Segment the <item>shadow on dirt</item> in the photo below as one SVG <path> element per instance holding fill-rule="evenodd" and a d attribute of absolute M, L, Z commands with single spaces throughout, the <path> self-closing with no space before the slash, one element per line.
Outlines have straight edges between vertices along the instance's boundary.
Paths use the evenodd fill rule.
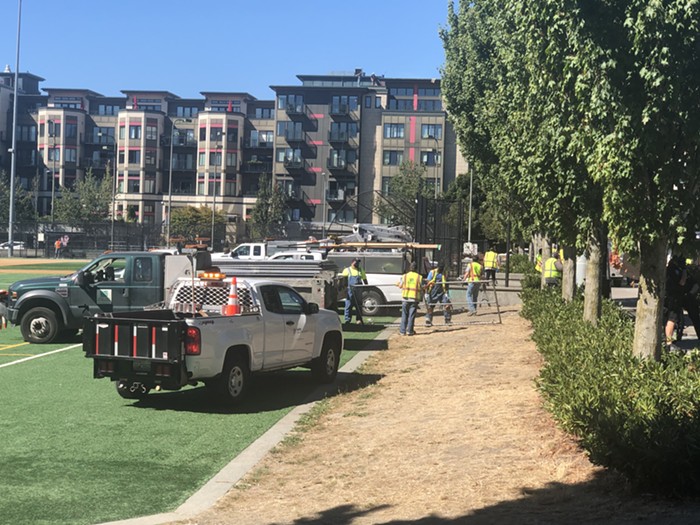
<path fill-rule="evenodd" d="M 458 517 L 442 517 L 434 513 L 417 519 L 371 520 L 378 525 L 469 525 L 522 524 L 555 525 L 571 523 L 584 524 L 605 524 L 642 523 L 666 525 L 688 525 L 700 523 L 700 501 L 679 502 L 632 495 L 626 491 L 624 483 L 615 475 L 603 472 L 589 482 L 568 485 L 554 482 L 541 489 L 521 488 L 522 497 L 516 500 L 504 501 Z M 340 505 L 323 511 L 313 516 L 297 518 L 293 523 L 307 525 L 349 525 L 361 518 L 370 519 L 373 513 L 390 509 L 392 505 L 381 505 L 369 508 L 352 505 Z"/>

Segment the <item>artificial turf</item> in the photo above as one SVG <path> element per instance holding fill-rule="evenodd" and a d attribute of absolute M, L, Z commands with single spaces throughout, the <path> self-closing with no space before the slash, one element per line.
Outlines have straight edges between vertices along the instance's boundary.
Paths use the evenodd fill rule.
<path fill-rule="evenodd" d="M 86 524 L 145 515 L 173 510 L 231 460 L 294 407 L 306 401 L 315 388 L 308 370 L 296 370 L 258 376 L 248 399 L 239 408 L 231 409 L 216 401 L 202 387 L 189 387 L 181 391 L 153 393 L 143 401 L 127 401 L 118 396 L 112 382 L 92 379 L 92 361 L 84 358 L 81 347 L 0 368 L 0 444 L 0 464 L 3 474 L 0 478 L 0 522 L 17 524 Z M 71 345 L 24 345 L 17 327 L 0 331 L 0 365 L 23 358 L 9 355 L 15 353 L 40 354 Z M 394 318 L 374 318 L 374 325 L 346 327 L 346 348 L 341 357 L 341 366 L 375 337 L 383 327 L 380 323 Z M 12 275 L 12 282 L 21 278 L 19 272 Z M 74 267 L 54 269 L 59 272 L 70 271 Z"/>

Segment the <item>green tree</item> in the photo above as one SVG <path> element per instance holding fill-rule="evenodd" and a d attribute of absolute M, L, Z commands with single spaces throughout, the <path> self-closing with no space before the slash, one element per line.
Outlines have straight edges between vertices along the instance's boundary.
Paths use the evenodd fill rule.
<path fill-rule="evenodd" d="M 113 178 L 109 174 L 100 180 L 93 175 L 92 169 L 88 169 L 83 179 L 77 180 L 73 188 L 61 187 L 60 192 L 60 198 L 56 199 L 54 217 L 57 222 L 68 224 L 72 226 L 87 227 L 91 224 L 103 222 L 109 219 L 112 205 L 112 190 Z"/>
<path fill-rule="evenodd" d="M 425 166 L 411 161 L 405 161 L 399 167 L 399 174 L 389 179 L 388 191 L 385 195 L 375 196 L 373 207 L 375 212 L 389 224 L 395 226 L 404 226 L 408 231 L 413 232 L 415 228 L 416 214 L 416 196 L 422 196 L 430 199 L 434 198 L 434 187 L 426 182 L 425 174 L 427 170 Z"/>
<path fill-rule="evenodd" d="M 188 242 L 193 242 L 198 238 L 207 238 L 211 237 L 212 208 L 204 206 L 200 207 L 188 206 L 186 207 L 173 208 L 170 225 L 172 237 L 182 237 Z M 217 210 L 214 217 L 215 239 L 223 239 L 225 235 L 226 218 L 222 211 Z"/>
<path fill-rule="evenodd" d="M 252 213 L 252 222 L 251 227 L 253 239 L 261 240 L 267 238 L 278 238 L 284 236 L 284 228 L 287 222 L 288 206 L 286 200 L 286 195 L 280 185 L 272 183 L 272 178 L 269 174 L 261 177 L 255 206 Z"/>
<path fill-rule="evenodd" d="M 33 201 L 31 193 L 23 189 L 17 182 L 15 185 L 14 218 L 15 222 L 32 221 L 36 219 L 35 207 Z M 0 181 L 3 181 L 0 185 L 0 223 L 6 226 L 9 222 L 10 192 L 10 185 L 9 176 L 5 171 L 0 171 Z"/>

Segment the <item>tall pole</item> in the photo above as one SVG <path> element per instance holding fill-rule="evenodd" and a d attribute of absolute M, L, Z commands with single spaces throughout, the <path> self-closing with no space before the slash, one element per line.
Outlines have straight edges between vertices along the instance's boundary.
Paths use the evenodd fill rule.
<path fill-rule="evenodd" d="M 214 181 L 212 185 L 213 190 L 212 193 L 212 208 L 211 231 L 211 246 L 212 252 L 214 249 L 214 242 L 215 220 L 215 207 L 216 203 L 217 183 L 217 166 L 221 161 L 221 157 L 215 156 L 216 163 L 214 166 Z M 217 142 L 216 147 L 216 151 L 218 155 L 219 149 L 219 145 Z"/>
<path fill-rule="evenodd" d="M 14 207 L 15 195 L 16 161 L 17 154 L 16 149 L 17 110 L 18 108 L 18 76 L 20 60 L 20 37 L 21 19 L 22 1 L 18 0 L 18 14 L 17 29 L 16 52 L 16 62 L 14 80 L 14 94 L 13 107 L 12 130 L 11 159 L 10 186 L 9 220 L 8 227 L 8 239 L 9 243 L 8 252 L 8 257 L 12 257 L 14 252 L 13 245 L 13 236 L 15 209 Z"/>
<path fill-rule="evenodd" d="M 438 164 L 439 144 L 438 140 L 434 135 L 429 136 L 435 141 L 435 145 L 434 162 L 435 166 L 434 197 L 437 202 L 438 194 L 438 184 L 439 177 L 438 168 Z"/>
<path fill-rule="evenodd" d="M 322 174 L 323 182 L 323 192 L 322 196 L 323 202 L 323 209 L 322 214 L 323 212 L 322 223 L 322 239 L 326 239 L 326 218 L 327 212 L 328 186 L 327 175 L 324 171 Z"/>
<path fill-rule="evenodd" d="M 170 150 L 169 159 L 169 174 L 168 197 L 168 206 L 166 222 L 166 239 L 167 247 L 170 248 L 170 243 L 171 235 L 170 230 L 172 206 L 172 188 L 173 166 L 173 152 L 174 142 L 175 126 L 175 122 L 173 122 L 171 130 Z"/>
<path fill-rule="evenodd" d="M 469 163 L 468 166 L 470 178 L 469 193 L 469 206 L 468 229 L 468 243 L 472 244 L 471 243 L 471 238 L 472 216 L 472 204 L 473 182 L 473 167 L 471 163 Z"/>
<path fill-rule="evenodd" d="M 114 240 L 116 205 L 115 201 L 116 199 L 117 169 L 116 167 L 118 156 L 117 139 L 110 135 L 106 135 L 107 137 L 112 139 L 114 150 L 112 164 L 113 179 L 111 187 L 112 192 L 111 201 L 111 208 L 110 243 L 109 249 L 114 251 Z M 100 131 L 97 136 L 102 137 L 102 133 Z"/>
<path fill-rule="evenodd" d="M 51 150 L 52 156 L 52 165 L 53 163 L 52 172 L 51 195 L 51 213 L 50 215 L 52 227 L 53 229 L 54 221 L 55 190 L 56 162 L 56 144 L 55 127 L 55 123 L 53 120 L 49 120 L 49 134 L 52 139 L 52 146 Z"/>

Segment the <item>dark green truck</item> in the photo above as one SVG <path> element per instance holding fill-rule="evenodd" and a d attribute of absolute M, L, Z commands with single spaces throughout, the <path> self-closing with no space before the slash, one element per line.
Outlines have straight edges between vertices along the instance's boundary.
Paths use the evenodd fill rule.
<path fill-rule="evenodd" d="M 83 317 L 101 313 L 115 313 L 138 310 L 164 300 L 177 278 L 190 275 L 194 269 L 191 257 L 157 252 L 116 252 L 103 254 L 75 273 L 62 277 L 46 277 L 24 280 L 13 283 L 8 290 L 5 298 L 0 298 L 0 317 L 5 317 L 9 322 L 20 326 L 24 340 L 33 343 L 48 343 L 76 333 L 83 327 Z"/>

